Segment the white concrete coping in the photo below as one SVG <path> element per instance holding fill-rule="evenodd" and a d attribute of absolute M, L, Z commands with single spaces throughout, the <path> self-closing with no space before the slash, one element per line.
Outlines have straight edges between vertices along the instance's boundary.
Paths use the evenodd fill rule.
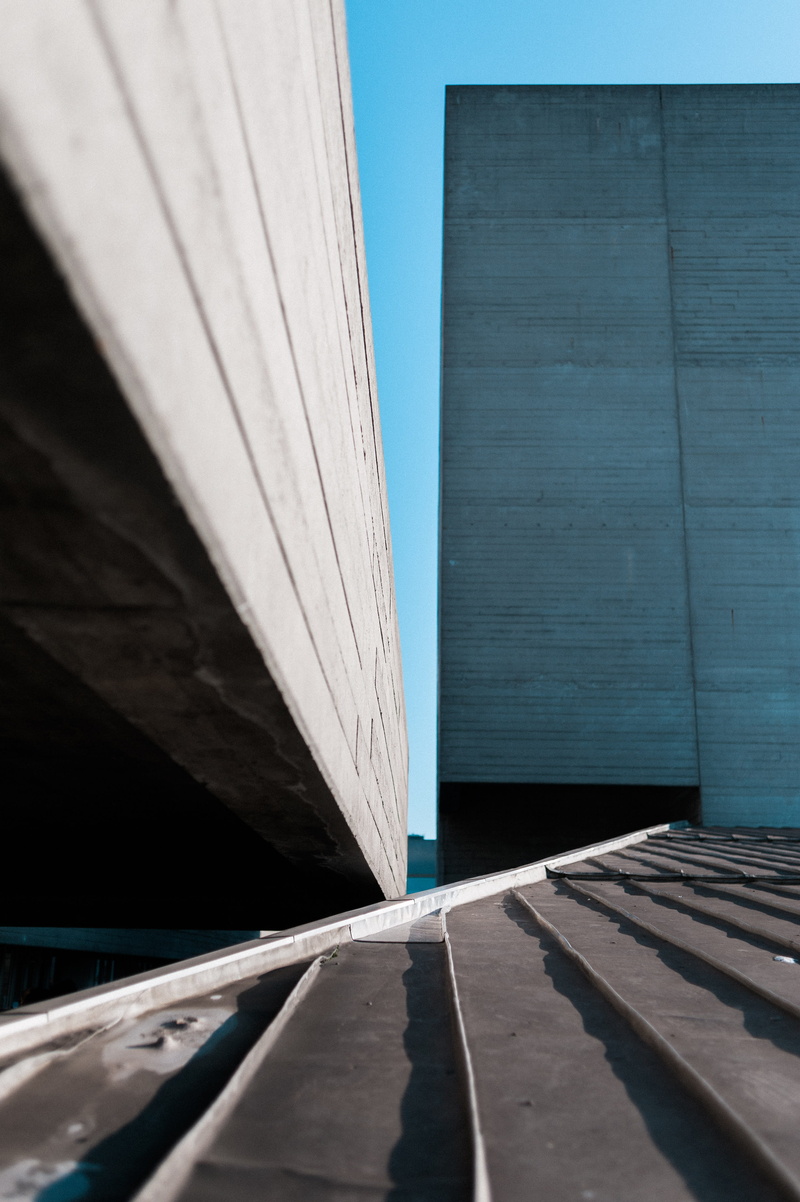
<path fill-rule="evenodd" d="M 0 1013 L 0 1061 L 83 1028 L 105 1027 L 123 1017 L 129 1017 L 211 991 L 220 987 L 319 955 L 341 943 L 364 938 L 396 926 L 412 923 L 434 911 L 443 911 L 546 879 L 547 871 L 645 841 L 648 837 L 688 826 L 686 822 L 657 825 L 519 867 L 382 902 L 277 933 L 265 933 L 261 938 L 62 997 Z"/>

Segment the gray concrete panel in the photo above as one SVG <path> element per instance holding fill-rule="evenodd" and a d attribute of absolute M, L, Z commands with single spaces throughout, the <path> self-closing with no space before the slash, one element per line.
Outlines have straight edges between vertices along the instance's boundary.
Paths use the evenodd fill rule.
<path fill-rule="evenodd" d="M 2 157 L 212 563 L 372 873 L 386 893 L 403 892 L 405 876 L 406 747 L 398 638 L 350 98 L 343 6 L 290 1 L 213 6 L 209 3 L 47 2 L 33 7 L 6 0 L 0 6 L 4 34 L 0 51 Z M 169 744 L 156 711 L 128 707 L 118 689 L 98 671 L 86 682 L 158 743 Z M 66 662 L 72 654 L 70 631 L 50 632 L 48 652 Z"/>
<path fill-rule="evenodd" d="M 717 823 L 793 824 L 800 810 L 797 749 L 800 744 L 800 547 L 798 543 L 800 417 L 800 88 L 794 85 L 745 86 L 452 88 L 448 89 L 445 198 L 442 455 L 440 777 L 442 781 L 701 784 L 705 818 Z"/>
<path fill-rule="evenodd" d="M 688 554 L 704 817 L 710 822 L 791 825 L 800 813 L 800 721 L 797 714 L 800 701 L 800 549 L 797 530 L 800 499 L 800 349 L 800 87 L 750 86 L 733 88 L 664 88 L 665 166 L 669 214 L 677 377 L 681 409 Z"/>
<path fill-rule="evenodd" d="M 697 775 L 690 667 L 681 494 L 657 93 L 647 89 L 449 89 L 448 96 L 443 377 L 443 466 L 440 779 L 448 781 L 692 784 Z"/>
<path fill-rule="evenodd" d="M 569 87 L 534 88 L 524 87 L 451 87 L 447 89 L 446 136 L 447 173 L 445 179 L 447 219 L 474 216 L 494 220 L 508 216 L 534 217 L 663 219 L 660 117 L 657 90 L 647 87 Z"/>

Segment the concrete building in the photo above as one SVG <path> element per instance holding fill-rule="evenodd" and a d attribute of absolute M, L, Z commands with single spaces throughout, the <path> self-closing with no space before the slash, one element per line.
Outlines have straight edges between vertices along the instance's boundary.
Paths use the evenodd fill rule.
<path fill-rule="evenodd" d="M 760 86 L 451 87 L 447 90 L 443 350 L 440 698 L 440 836 L 445 881 L 498 868 L 651 822 L 697 816 L 722 825 L 796 825 L 800 819 L 800 164 L 800 87 Z"/>
<path fill-rule="evenodd" d="M 281 927 L 405 892 L 406 739 L 391 556 L 362 233 L 343 5 L 290 0 L 213 4 L 5 0 L 0 6 L 0 200 L 2 355 L 0 399 L 2 735 L 5 803 L 1 943 L 13 926 L 179 928 L 188 936 Z"/>

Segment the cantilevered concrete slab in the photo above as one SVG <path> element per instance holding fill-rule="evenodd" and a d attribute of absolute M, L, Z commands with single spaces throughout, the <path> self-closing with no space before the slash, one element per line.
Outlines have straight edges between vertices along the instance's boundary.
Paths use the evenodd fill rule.
<path fill-rule="evenodd" d="M 153 926 L 136 908 L 154 905 L 164 926 L 271 927 L 405 889 L 406 744 L 397 630 L 342 5 L 291 3 L 225 5 L 60 2 L 0 5 L 0 148 L 5 174 L 0 207 L 3 247 L 2 424 L 3 539 L 2 656 L 9 685 L 4 732 L 12 775 L 16 846 L 38 839 L 37 886 L 21 865 L 9 895 L 36 900 L 4 915 L 12 923 Z M 59 898 L 58 914 L 39 903 Z"/>

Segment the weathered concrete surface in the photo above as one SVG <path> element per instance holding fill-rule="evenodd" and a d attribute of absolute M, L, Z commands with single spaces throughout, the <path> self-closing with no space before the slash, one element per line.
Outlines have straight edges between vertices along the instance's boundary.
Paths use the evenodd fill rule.
<path fill-rule="evenodd" d="M 711 822 L 790 824 L 800 819 L 798 764 L 800 698 L 798 596 L 798 329 L 800 89 L 794 86 L 706 87 L 456 87 L 447 94 L 443 360 L 440 709 L 440 781 L 702 786 L 704 815 Z"/>
<path fill-rule="evenodd" d="M 665 161 L 670 231 L 677 384 L 680 401 L 703 812 L 708 823 L 794 825 L 800 817 L 800 308 L 800 87 L 765 86 L 663 88 Z"/>
<path fill-rule="evenodd" d="M 657 89 L 501 89 L 467 88 L 448 90 L 444 324 L 441 708 L 441 778 L 447 780 L 688 784 L 696 773 L 680 479 Z"/>
<path fill-rule="evenodd" d="M 8 0 L 0 5 L 0 150 L 9 175 L 78 308 L 71 316 L 44 266 L 30 277 L 24 259 L 41 253 L 20 241 L 13 197 L 7 200 L 7 247 L 28 290 L 16 315 L 12 288 L 3 302 L 15 325 L 3 392 L 7 476 L 13 483 L 4 534 L 14 551 L 4 610 L 12 625 L 290 860 L 341 874 L 367 895 L 404 892 L 406 745 L 399 655 L 342 8 L 293 2 L 237 5 L 46 2 L 35 7 Z M 44 313 L 56 320 L 56 339 L 35 320 Z"/>

